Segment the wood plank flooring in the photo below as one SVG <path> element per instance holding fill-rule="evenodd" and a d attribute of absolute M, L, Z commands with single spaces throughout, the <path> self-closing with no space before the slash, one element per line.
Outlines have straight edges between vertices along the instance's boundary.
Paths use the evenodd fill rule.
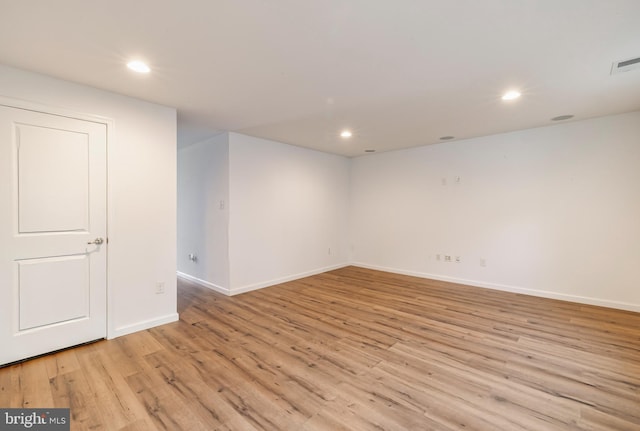
<path fill-rule="evenodd" d="M 72 430 L 431 430 L 640 430 L 640 314 L 532 297 L 349 267 L 230 298 L 180 280 L 179 285 L 180 321 L 120 338 L 76 348 L 0 369 L 0 407 L 71 407 Z"/>

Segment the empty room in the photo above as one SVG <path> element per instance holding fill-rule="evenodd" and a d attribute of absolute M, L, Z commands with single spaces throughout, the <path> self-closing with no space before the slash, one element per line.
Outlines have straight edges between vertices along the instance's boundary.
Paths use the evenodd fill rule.
<path fill-rule="evenodd" d="M 638 0 L 340 0 L 312 1 L 276 0 L 110 0 L 0 0 L 0 430 L 171 430 L 290 430 L 582 431 L 640 430 L 640 43 Z"/>

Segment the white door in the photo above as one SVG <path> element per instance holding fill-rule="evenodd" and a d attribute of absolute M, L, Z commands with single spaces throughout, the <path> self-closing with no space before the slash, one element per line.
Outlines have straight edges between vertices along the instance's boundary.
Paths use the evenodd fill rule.
<path fill-rule="evenodd" d="M 0 105 L 0 365 L 106 337 L 106 124 Z"/>

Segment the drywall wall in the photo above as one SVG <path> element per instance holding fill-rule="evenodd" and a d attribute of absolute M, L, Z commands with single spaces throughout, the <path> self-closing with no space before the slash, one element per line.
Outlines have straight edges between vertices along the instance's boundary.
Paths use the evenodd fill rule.
<path fill-rule="evenodd" d="M 114 337 L 178 319 L 176 304 L 176 110 L 34 73 L 0 65 L 0 96 L 23 100 L 80 113 L 110 118 L 113 126 L 108 132 L 108 230 L 109 234 L 108 255 L 108 337 Z M 156 282 L 165 283 L 165 294 L 155 294 Z"/>
<path fill-rule="evenodd" d="M 349 175 L 350 159 L 235 133 L 229 133 L 229 160 L 230 166 L 229 193 L 229 253 L 231 294 L 262 287 L 343 266 L 347 263 L 349 190 Z"/>
<path fill-rule="evenodd" d="M 353 263 L 363 266 L 487 287 L 640 311 L 640 113 L 636 112 L 522 131 L 356 158 L 352 162 L 350 226 Z M 452 256 L 453 262 L 444 262 L 444 255 Z"/>
<path fill-rule="evenodd" d="M 224 293 L 229 293 L 228 227 L 229 185 L 229 156 L 228 133 L 223 133 L 205 141 L 178 149 L 178 246 L 177 251 L 178 275 Z M 196 260 L 189 260 L 189 254 L 196 255 Z"/>

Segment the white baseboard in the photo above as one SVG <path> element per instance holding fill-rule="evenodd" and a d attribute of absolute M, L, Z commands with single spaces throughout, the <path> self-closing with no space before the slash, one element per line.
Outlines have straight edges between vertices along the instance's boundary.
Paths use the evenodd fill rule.
<path fill-rule="evenodd" d="M 221 286 L 215 284 L 198 278 L 182 272 L 178 271 L 176 272 L 178 277 L 189 281 L 199 285 L 210 289 L 226 295 L 230 295 L 230 290 Z"/>
<path fill-rule="evenodd" d="M 156 318 L 147 320 L 133 324 L 123 326 L 110 330 L 107 338 L 111 339 L 130 334 L 136 332 L 148 329 L 165 324 L 174 322 L 179 320 L 179 316 L 178 313 L 171 313 L 171 314 Z"/>
<path fill-rule="evenodd" d="M 448 282 L 473 286 L 534 296 L 567 301 L 584 304 L 600 306 L 636 312 L 640 312 L 640 304 L 636 304 L 582 296 L 565 294 L 546 290 L 540 290 L 500 284 L 452 277 L 435 274 L 423 273 L 419 272 L 368 264 L 359 262 L 352 262 L 351 265 L 353 266 L 411 276 Z"/>
<path fill-rule="evenodd" d="M 244 286 L 237 288 L 231 290 L 230 295 L 235 295 L 283 283 L 314 275 L 345 267 L 350 265 L 345 263 L 321 268 L 305 272 L 287 276 L 267 281 Z"/>

